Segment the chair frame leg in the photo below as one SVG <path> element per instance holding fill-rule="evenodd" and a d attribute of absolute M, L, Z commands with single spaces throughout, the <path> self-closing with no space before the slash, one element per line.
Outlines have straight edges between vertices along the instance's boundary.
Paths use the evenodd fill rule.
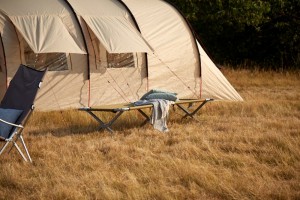
<path fill-rule="evenodd" d="M 11 151 L 13 147 L 15 147 L 21 156 L 24 160 L 26 162 L 28 162 L 28 159 L 29 159 L 30 162 L 32 162 L 32 160 L 26 145 L 24 139 L 22 135 L 21 134 L 15 137 L 17 138 L 14 140 L 10 140 L 6 141 L 6 142 L 3 146 L 0 151 L 0 155 L 1 155 L 9 144 L 11 141 L 13 144 L 7 152 L 9 154 Z M 27 159 L 26 157 L 17 143 L 17 142 L 20 137 L 20 140 L 26 153 L 27 157 L 29 158 Z"/>
<path fill-rule="evenodd" d="M 22 135 L 21 134 L 19 138 L 21 139 L 21 142 L 24 148 L 28 158 L 31 163 L 32 161 L 32 160 L 26 145 L 25 143 Z"/>
<path fill-rule="evenodd" d="M 14 146 L 15 146 L 19 153 L 25 161 L 25 162 L 29 162 L 28 161 L 24 155 L 19 147 L 15 141 L 13 141 Z"/>
<path fill-rule="evenodd" d="M 0 151 L 0 155 L 1 155 L 9 144 L 9 141 L 7 141 L 2 147 Z"/>

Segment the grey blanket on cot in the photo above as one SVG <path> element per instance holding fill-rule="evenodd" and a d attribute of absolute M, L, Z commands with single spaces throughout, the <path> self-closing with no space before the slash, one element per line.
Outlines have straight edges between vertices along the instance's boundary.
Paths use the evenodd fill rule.
<path fill-rule="evenodd" d="M 154 127 L 156 129 L 162 132 L 168 132 L 167 121 L 169 111 L 169 107 L 171 103 L 170 101 L 162 99 L 152 99 L 150 100 L 141 100 L 134 102 L 134 105 L 147 105 L 152 104 L 153 106 L 151 118 L 151 123 Z"/>

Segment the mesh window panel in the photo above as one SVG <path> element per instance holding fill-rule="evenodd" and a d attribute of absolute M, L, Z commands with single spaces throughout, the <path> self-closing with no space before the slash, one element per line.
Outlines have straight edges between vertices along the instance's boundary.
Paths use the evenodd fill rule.
<path fill-rule="evenodd" d="M 107 68 L 121 68 L 128 67 L 126 68 L 132 67 L 134 68 L 135 66 L 134 57 L 132 53 L 119 53 L 121 54 L 115 53 L 107 53 Z"/>
<path fill-rule="evenodd" d="M 97 69 L 114 68 L 126 68 L 135 67 L 135 59 L 132 53 L 108 53 L 105 48 L 101 43 L 100 41 L 93 32 L 90 28 L 88 28 L 89 34 L 91 38 L 93 48 L 95 56 L 95 61 L 96 67 Z"/>
<path fill-rule="evenodd" d="M 68 68 L 67 57 L 65 53 L 40 53 L 38 54 L 34 53 L 28 45 L 25 45 L 24 52 L 25 61 L 27 66 L 40 70 L 42 70 L 48 67 L 48 71 L 61 71 L 68 70 Z"/>

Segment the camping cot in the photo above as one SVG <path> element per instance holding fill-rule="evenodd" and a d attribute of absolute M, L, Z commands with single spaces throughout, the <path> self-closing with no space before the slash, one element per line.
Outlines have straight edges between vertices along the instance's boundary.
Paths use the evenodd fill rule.
<path fill-rule="evenodd" d="M 152 109 L 153 105 L 152 104 L 142 105 L 136 105 L 133 103 L 127 103 L 123 104 L 117 104 L 105 105 L 94 107 L 83 107 L 79 109 L 79 110 L 87 112 L 90 115 L 99 123 L 99 129 L 97 130 L 106 129 L 112 133 L 113 131 L 112 126 L 117 119 L 125 112 L 129 111 L 136 110 L 145 118 L 145 120 L 142 125 L 143 125 L 150 121 L 150 117 L 146 112 L 145 114 L 144 109 Z M 177 101 L 173 102 L 173 106 L 177 106 L 181 110 L 183 111 L 185 115 L 181 118 L 183 118 L 189 117 L 194 118 L 194 116 L 207 102 L 212 101 L 214 100 L 212 99 L 180 99 Z M 96 112 L 109 112 L 114 113 L 114 117 L 107 121 L 109 122 L 104 122 L 99 116 L 94 113 Z M 189 106 L 195 103 L 200 103 L 197 107 L 193 109 L 194 110 L 188 109 L 192 106 Z M 185 107 L 184 104 L 188 104 L 188 107 Z"/>

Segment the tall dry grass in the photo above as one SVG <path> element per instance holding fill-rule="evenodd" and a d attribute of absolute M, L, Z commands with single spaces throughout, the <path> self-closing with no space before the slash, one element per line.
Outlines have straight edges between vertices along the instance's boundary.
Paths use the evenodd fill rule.
<path fill-rule="evenodd" d="M 172 111 L 168 124 L 170 130 L 167 134 L 155 131 L 150 125 L 140 127 L 141 119 L 138 113 L 128 113 L 119 120 L 114 127 L 116 132 L 112 135 L 105 131 L 96 132 L 97 125 L 87 114 L 75 111 L 53 112 L 47 113 L 35 112 L 26 129 L 25 137 L 33 160 L 32 164 L 23 162 L 15 150 L 9 155 L 5 154 L 0 157 L 0 199 L 300 199 L 300 71 L 282 73 L 269 71 L 257 71 L 225 69 L 224 74 L 244 98 L 246 102 L 214 102 L 208 103 L 197 117 L 199 121 L 193 120 L 181 120 L 180 110 Z"/>

